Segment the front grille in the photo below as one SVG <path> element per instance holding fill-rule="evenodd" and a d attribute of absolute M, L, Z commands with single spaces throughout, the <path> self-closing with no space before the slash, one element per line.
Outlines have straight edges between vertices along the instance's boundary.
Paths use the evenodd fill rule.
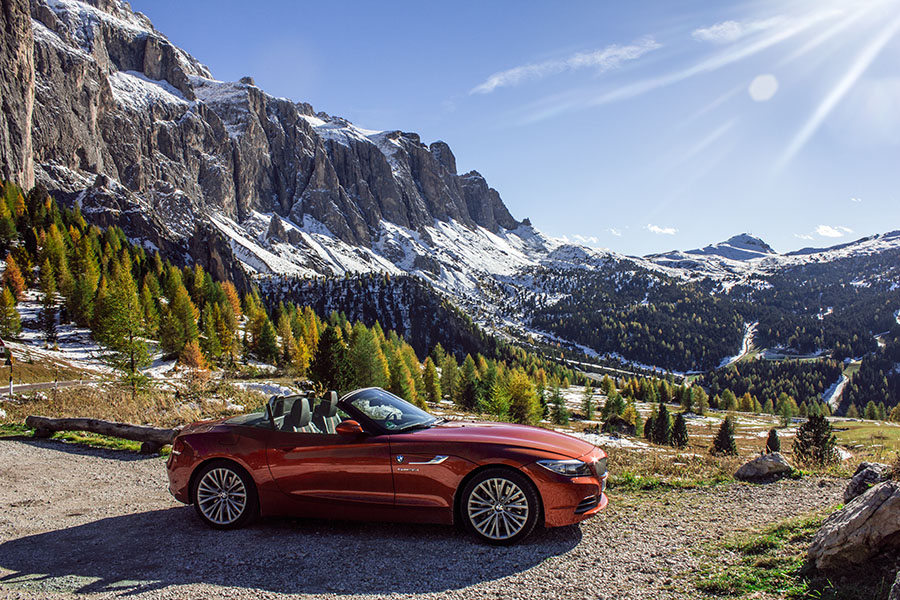
<path fill-rule="evenodd" d="M 576 514 L 582 514 L 596 507 L 599 503 L 599 497 L 595 495 L 591 495 L 583 499 L 578 505 L 575 511 Z"/>

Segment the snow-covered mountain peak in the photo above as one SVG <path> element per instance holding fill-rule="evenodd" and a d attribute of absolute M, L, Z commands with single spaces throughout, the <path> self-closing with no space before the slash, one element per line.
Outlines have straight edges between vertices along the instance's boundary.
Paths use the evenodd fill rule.
<path fill-rule="evenodd" d="M 743 261 L 777 254 L 766 242 L 747 233 L 743 233 L 732 237 L 723 242 L 712 244 L 700 249 L 687 250 L 686 254 L 717 256 L 731 260 Z"/>

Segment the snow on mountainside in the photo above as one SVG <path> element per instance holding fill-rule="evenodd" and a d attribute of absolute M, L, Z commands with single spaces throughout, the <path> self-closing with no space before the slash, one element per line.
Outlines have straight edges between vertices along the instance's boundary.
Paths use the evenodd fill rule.
<path fill-rule="evenodd" d="M 827 248 L 808 248 L 783 254 L 777 253 L 761 239 L 745 234 L 735 236 L 726 241 L 699 249 L 649 255 L 645 258 L 654 264 L 680 272 L 685 277 L 707 277 L 732 284 L 744 283 L 753 277 L 768 275 L 783 269 L 816 263 L 826 263 L 843 259 L 872 255 L 891 249 L 900 248 L 900 231 L 894 231 Z"/>
<path fill-rule="evenodd" d="M 761 240 L 745 233 L 700 249 L 634 257 L 562 242 L 513 217 L 499 195 L 478 172 L 458 173 L 454 155 L 446 142 L 423 143 L 415 132 L 369 130 L 301 103 L 268 95 L 247 76 L 236 82 L 217 81 L 208 69 L 153 28 L 149 20 L 119 0 L 31 0 L 31 12 L 20 15 L 32 30 L 23 38 L 34 55 L 33 116 L 31 122 L 35 180 L 64 202 L 79 204 L 88 219 L 100 226 L 120 225 L 129 237 L 180 262 L 199 262 L 216 277 L 278 285 L 280 277 L 338 276 L 356 272 L 416 275 L 428 282 L 488 328 L 528 330 L 530 315 L 522 308 L 529 297 L 548 306 L 581 293 L 569 284 L 583 276 L 602 280 L 606 289 L 637 288 L 635 306 L 654 304 L 653 287 L 667 278 L 687 281 L 710 278 L 719 283 L 715 293 L 743 284 L 766 285 L 757 278 L 787 268 L 875 253 L 900 246 L 900 231 L 826 249 L 779 254 Z"/>

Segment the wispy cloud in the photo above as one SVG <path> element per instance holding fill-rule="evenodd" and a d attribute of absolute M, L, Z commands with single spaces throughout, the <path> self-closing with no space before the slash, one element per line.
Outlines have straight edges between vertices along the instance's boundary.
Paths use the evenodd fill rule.
<path fill-rule="evenodd" d="M 483 82 L 471 90 L 469 94 L 488 94 L 499 88 L 515 86 L 528 81 L 539 80 L 552 75 L 584 69 L 594 69 L 598 74 L 621 67 L 625 62 L 639 58 L 645 54 L 661 47 L 653 38 L 647 37 L 628 45 L 612 45 L 590 52 L 578 52 L 566 58 L 526 64 L 492 74 Z"/>
<path fill-rule="evenodd" d="M 721 22 L 708 27 L 695 29 L 692 33 L 692 37 L 698 41 L 720 44 L 732 43 L 750 34 L 773 28 L 784 21 L 783 17 L 775 17 L 765 20 L 739 21 L 730 20 Z"/>
<path fill-rule="evenodd" d="M 883 28 L 863 49 L 856 57 L 851 66 L 819 105 L 785 150 L 776 165 L 776 169 L 780 170 L 787 165 L 806 144 L 842 99 L 850 90 L 879 54 L 884 47 L 900 29 L 900 16 Z"/>
<path fill-rule="evenodd" d="M 851 202 L 856 203 L 860 203 L 863 201 L 862 198 L 856 197 L 854 197 L 850 199 Z"/>
<path fill-rule="evenodd" d="M 806 234 L 794 233 L 794 237 L 804 240 L 813 240 L 814 238 L 815 237 L 811 234 Z"/>
<path fill-rule="evenodd" d="M 840 226 L 820 225 L 816 227 L 815 232 L 818 236 L 833 238 L 842 237 L 846 234 L 853 233 L 853 230 L 844 226 Z"/>
<path fill-rule="evenodd" d="M 677 233 L 678 229 L 671 227 L 662 227 L 652 224 L 648 224 L 645 228 L 652 233 L 660 235 L 674 235 Z"/>
<path fill-rule="evenodd" d="M 658 76 L 636 81 L 627 85 L 623 85 L 598 95 L 594 89 L 587 93 L 583 90 L 565 95 L 558 94 L 549 97 L 529 107 L 527 116 L 521 120 L 522 125 L 544 120 L 572 110 L 578 110 L 594 108 L 611 103 L 627 100 L 692 78 L 696 76 L 711 73 L 764 51 L 771 47 L 794 37 L 824 21 L 832 19 L 842 14 L 833 10 L 822 10 L 805 16 L 781 19 L 778 25 L 761 35 L 722 50 L 707 58 L 684 68 Z"/>
<path fill-rule="evenodd" d="M 605 231 L 610 234 L 616 237 L 622 237 L 623 234 L 621 230 L 614 228 L 607 228 Z"/>

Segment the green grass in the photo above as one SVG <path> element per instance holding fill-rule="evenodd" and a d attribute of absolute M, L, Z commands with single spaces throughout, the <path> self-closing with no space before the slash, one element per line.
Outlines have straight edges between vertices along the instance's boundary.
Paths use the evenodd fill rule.
<path fill-rule="evenodd" d="M 695 575 L 694 586 L 706 595 L 740 598 L 774 597 L 791 599 L 866 600 L 885 599 L 893 579 L 893 569 L 889 559 L 867 564 L 865 568 L 843 577 L 831 578 L 811 568 L 806 562 L 806 553 L 813 537 L 828 513 L 841 507 L 835 507 L 827 511 L 814 513 L 800 518 L 784 521 L 757 532 L 736 537 L 716 545 L 705 552 L 705 559 Z"/>
<path fill-rule="evenodd" d="M 893 456 L 900 451 L 900 427 L 892 424 L 882 424 L 871 421 L 841 421 L 833 423 L 838 444 L 851 448 L 855 453 L 854 446 L 862 446 L 876 458 L 890 462 Z"/>
<path fill-rule="evenodd" d="M 64 431 L 53 434 L 50 439 L 58 440 L 90 447 L 136 452 L 140 451 L 141 443 L 134 441 L 88 432 L 71 431 Z M 34 430 L 23 425 L 13 424 L 0 424 L 0 439 L 14 437 L 28 437 L 33 435 Z M 172 449 L 166 445 L 159 453 L 163 455 L 168 455 Z"/>

